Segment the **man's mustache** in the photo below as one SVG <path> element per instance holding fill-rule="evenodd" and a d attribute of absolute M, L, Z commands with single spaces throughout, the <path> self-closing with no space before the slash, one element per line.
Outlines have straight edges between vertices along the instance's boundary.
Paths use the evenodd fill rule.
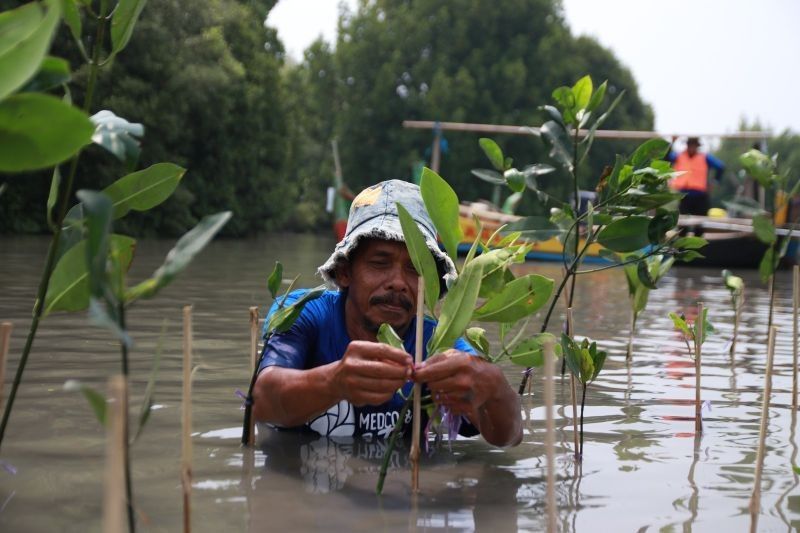
<path fill-rule="evenodd" d="M 407 311 L 409 311 L 414 307 L 410 299 L 403 295 L 398 293 L 389 293 L 372 297 L 368 302 L 372 305 L 386 304 L 401 307 Z"/>

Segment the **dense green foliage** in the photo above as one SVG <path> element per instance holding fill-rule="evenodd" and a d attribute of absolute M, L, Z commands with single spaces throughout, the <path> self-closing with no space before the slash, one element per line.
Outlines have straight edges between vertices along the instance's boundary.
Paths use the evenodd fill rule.
<path fill-rule="evenodd" d="M 138 169 L 166 159 L 189 169 L 175 194 L 160 208 L 142 215 L 137 213 L 120 223 L 119 230 L 139 234 L 178 235 L 206 213 L 230 208 L 235 214 L 224 231 L 235 236 L 279 228 L 306 229 L 329 221 L 321 206 L 333 172 L 330 139 L 338 136 L 345 179 L 352 189 L 390 177 L 409 178 L 413 164 L 427 157 L 433 135 L 428 131 L 402 129 L 403 119 L 482 122 L 506 124 L 540 124 L 545 116 L 536 107 L 549 99 L 550 88 L 571 82 L 587 72 L 597 79 L 608 79 L 611 97 L 624 88 L 628 93 L 604 127 L 636 129 L 652 128 L 652 110 L 639 99 L 632 75 L 610 52 L 588 37 L 573 38 L 556 0 L 451 1 L 363 2 L 355 13 L 342 13 L 337 46 L 314 42 L 298 65 L 285 65 L 283 48 L 273 29 L 263 27 L 263 19 L 274 3 L 270 0 L 166 0 L 148 3 L 125 53 L 117 57 L 99 85 L 95 109 L 113 109 L 118 116 L 147 126 Z M 10 179 L 0 176 L 9 186 L 1 198 L 0 232 L 44 232 L 49 175 L 30 174 Z M 449 151 L 443 156 L 441 170 L 464 200 L 491 197 L 491 186 L 470 176 L 470 169 L 485 164 L 474 133 L 448 133 Z M 76 188 L 102 189 L 123 172 L 122 164 L 110 160 L 94 146 L 82 157 Z M 581 187 L 593 188 L 604 165 L 618 152 L 629 152 L 633 145 L 600 141 L 580 171 Z M 547 160 L 545 146 L 535 137 L 503 136 L 496 138 L 505 151 L 518 157 L 515 166 Z M 77 102 L 87 77 L 66 26 L 62 26 L 52 54 L 70 59 Z M 558 188 L 565 176 L 557 171 L 542 183 Z M 533 214 L 540 206 L 529 196 L 519 211 Z M 14 0 L 0 0 L 0 8 L 16 5 Z"/>

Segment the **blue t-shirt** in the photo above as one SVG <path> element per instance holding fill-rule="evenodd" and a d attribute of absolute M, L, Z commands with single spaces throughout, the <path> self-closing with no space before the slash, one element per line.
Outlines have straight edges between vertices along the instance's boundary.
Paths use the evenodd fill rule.
<path fill-rule="evenodd" d="M 342 358 L 351 340 L 347 332 L 345 322 L 345 295 L 337 291 L 326 291 L 318 298 L 307 303 L 291 328 L 284 333 L 278 333 L 269 338 L 264 348 L 258 371 L 271 366 L 304 370 L 335 362 Z M 335 437 L 356 436 L 371 438 L 387 438 L 398 419 L 404 400 L 398 392 L 388 402 L 375 406 L 368 405 L 357 407 L 344 400 L 333 406 L 321 415 L 304 425 L 322 435 Z M 404 347 L 408 353 L 414 353 L 416 324 L 413 320 L 403 339 Z M 426 345 L 434 330 L 436 322 L 427 316 L 424 321 L 423 344 Z M 298 300 L 308 290 L 302 289 L 290 293 L 284 305 L 290 305 Z M 474 349 L 460 337 L 453 346 L 457 349 L 474 354 Z M 268 313 L 264 328 L 265 336 L 269 317 L 277 310 L 277 300 Z M 408 397 L 414 385 L 409 382 L 403 386 L 403 394 Z M 474 429 L 465 428 L 464 434 L 475 434 Z M 427 351 L 423 349 L 423 358 L 427 357 Z M 411 415 L 410 409 L 407 413 L 408 420 Z"/>

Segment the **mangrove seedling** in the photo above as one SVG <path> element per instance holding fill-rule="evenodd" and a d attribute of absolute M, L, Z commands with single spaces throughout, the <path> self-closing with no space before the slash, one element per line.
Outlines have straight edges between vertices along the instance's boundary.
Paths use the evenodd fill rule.
<path fill-rule="evenodd" d="M 693 359 L 699 345 L 700 347 L 706 340 L 709 334 L 715 333 L 715 329 L 712 323 L 708 321 L 708 308 L 702 309 L 702 329 L 700 328 L 697 317 L 693 320 L 687 318 L 682 312 L 681 316 L 674 312 L 670 312 L 669 315 L 675 327 L 680 332 L 690 355 Z"/>
<path fill-rule="evenodd" d="M 735 355 L 737 337 L 742 305 L 744 300 L 744 280 L 740 277 L 733 275 L 729 270 L 725 269 L 722 273 L 724 283 L 731 295 L 731 303 L 734 316 L 734 328 L 729 351 L 730 355 Z"/>
<path fill-rule="evenodd" d="M 674 257 L 666 257 L 662 255 L 654 255 L 634 263 L 628 262 L 623 266 L 628 286 L 629 300 L 631 308 L 630 329 L 626 355 L 626 359 L 630 360 L 632 356 L 632 346 L 637 320 L 640 314 L 647 306 L 650 291 L 657 288 L 657 283 L 669 270 L 674 262 Z M 623 258 L 621 262 L 625 263 L 625 258 L 636 257 L 639 253 L 633 253 Z"/>
<path fill-rule="evenodd" d="M 582 461 L 584 442 L 584 413 L 587 387 L 589 383 L 595 380 L 603 368 L 608 352 L 597 349 L 597 343 L 584 338 L 580 343 L 562 333 L 561 343 L 565 364 L 581 385 L 582 389 L 580 415 L 580 445 L 577 457 Z"/>
<path fill-rule="evenodd" d="M 481 146 L 496 170 L 480 170 L 473 173 L 481 179 L 506 185 L 514 192 L 532 190 L 544 206 L 550 208 L 550 219 L 539 216 L 528 217 L 508 226 L 505 230 L 518 232 L 531 241 L 547 239 L 557 235 L 562 244 L 565 275 L 556 288 L 541 328 L 545 332 L 560 295 L 569 283 L 567 308 L 573 305 L 577 275 L 615 267 L 627 262 L 636 263 L 658 254 L 687 262 L 701 255 L 695 250 L 705 244 L 704 240 L 688 241 L 669 231 L 677 226 L 678 214 L 675 204 L 681 195 L 669 189 L 668 180 L 676 174 L 670 164 L 663 160 L 669 149 L 669 143 L 662 139 L 652 139 L 644 142 L 627 158 L 618 155 L 612 167 L 606 167 L 597 184 L 595 202 L 589 202 L 585 210 L 581 211 L 579 184 L 579 169 L 589 153 L 597 130 L 617 105 L 624 92 L 620 93 L 605 112 L 594 118 L 606 95 L 607 81 L 595 89 L 590 76 L 584 76 L 571 87 L 559 87 L 552 94 L 556 104 L 541 107 L 550 117 L 538 130 L 549 149 L 550 156 L 571 178 L 572 202 L 561 200 L 543 191 L 538 184 L 537 177 L 550 171 L 550 167 L 534 165 L 520 171 L 511 167 L 512 162 L 493 141 L 481 139 Z M 624 254 L 641 251 L 638 255 L 620 263 L 614 262 L 613 253 L 608 254 L 612 264 L 591 269 L 581 270 L 584 257 L 595 242 L 609 251 Z M 519 389 L 521 395 L 524 391 L 528 376 L 526 371 Z"/>

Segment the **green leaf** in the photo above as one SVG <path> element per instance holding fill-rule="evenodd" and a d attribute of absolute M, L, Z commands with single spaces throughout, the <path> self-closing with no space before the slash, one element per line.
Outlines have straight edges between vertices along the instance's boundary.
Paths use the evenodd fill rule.
<path fill-rule="evenodd" d="M 87 249 L 86 251 L 87 241 L 83 240 L 68 250 L 59 260 L 52 274 L 45 301 L 44 313 L 48 314 L 53 311 L 76 311 L 86 309 L 89 305 L 89 298 L 88 269 L 86 261 Z M 122 266 L 127 269 L 132 259 L 136 241 L 129 237 L 121 235 L 112 235 L 110 243 L 112 250 L 118 252 Z"/>
<path fill-rule="evenodd" d="M 130 168 L 133 168 L 138 160 L 140 152 L 140 144 L 138 139 L 144 135 L 144 128 L 142 124 L 136 123 L 131 123 L 108 110 L 101 110 L 89 119 L 97 126 L 92 137 L 93 142 L 109 151 Z"/>
<path fill-rule="evenodd" d="M 58 165 L 54 169 L 51 180 L 51 184 L 46 205 L 46 214 L 48 225 L 52 228 L 56 226 L 53 210 L 57 201 L 59 193 L 61 180 L 61 176 Z"/>
<path fill-rule="evenodd" d="M 575 113 L 577 112 L 575 96 L 571 88 L 566 86 L 562 86 L 553 91 L 552 96 L 560 106 L 564 122 L 568 124 L 574 124 L 576 121 L 576 117 Z"/>
<path fill-rule="evenodd" d="M 631 216 L 629 217 L 621 218 L 614 221 L 600 231 L 597 236 L 597 241 L 603 246 L 617 252 L 631 252 L 641 249 L 649 244 L 648 231 L 650 220 L 648 217 L 640 216 Z"/>
<path fill-rule="evenodd" d="M 734 275 L 728 270 L 726 269 L 722 271 L 722 276 L 726 287 L 733 295 L 737 295 L 741 294 L 744 289 L 744 280 L 740 277 Z"/>
<path fill-rule="evenodd" d="M 278 261 L 276 261 L 275 266 L 267 281 L 268 289 L 270 293 L 272 298 L 275 299 L 282 281 L 283 271 L 283 265 Z"/>
<path fill-rule="evenodd" d="M 520 193 L 524 191 L 526 187 L 526 178 L 524 174 L 518 170 L 513 168 L 508 170 L 504 173 L 505 179 L 509 188 L 516 193 Z"/>
<path fill-rule="evenodd" d="M 447 182 L 432 170 L 424 167 L 420 182 L 420 190 L 427 212 L 431 218 L 448 255 L 454 260 L 457 256 L 457 248 L 463 237 L 459 222 L 459 201 L 455 192 Z"/>
<path fill-rule="evenodd" d="M 82 33 L 82 22 L 79 10 L 77 5 L 76 0 L 61 0 L 61 5 L 63 13 L 63 18 L 69 29 L 73 37 L 76 41 L 80 41 Z"/>
<path fill-rule="evenodd" d="M 47 4 L 46 12 L 43 17 L 38 3 L 31 3 L 16 9 L 2 13 L 0 20 L 0 87 L 0 101 L 24 85 L 39 69 L 49 48 L 61 15 L 60 2 L 51 0 Z M 5 143 L 0 130 L 0 147 Z"/>
<path fill-rule="evenodd" d="M 469 344 L 479 352 L 484 355 L 488 355 L 490 350 L 489 342 L 486 336 L 486 332 L 484 328 L 476 327 L 472 327 L 466 329 L 465 337 Z"/>
<path fill-rule="evenodd" d="M 428 354 L 433 355 L 439 352 L 442 348 L 451 347 L 456 340 L 464 331 L 469 323 L 480 289 L 482 274 L 482 269 L 478 263 L 473 261 L 465 266 L 463 270 L 450 289 L 442 304 L 438 325 L 428 344 Z"/>
<path fill-rule="evenodd" d="M 555 337 L 549 333 L 541 333 L 522 341 L 509 353 L 509 358 L 514 364 L 528 368 L 542 366 L 544 362 L 543 352 L 543 348 L 547 341 L 554 343 L 554 350 L 556 357 L 561 356 L 562 346 L 555 342 Z"/>
<path fill-rule="evenodd" d="M 86 115 L 77 109 L 52 96 L 35 93 L 23 93 L 11 96 L 0 102 L 0 172 L 16 172 L 38 169 L 53 166 L 69 158 L 89 143 L 94 128 Z"/>
<path fill-rule="evenodd" d="M 607 88 L 607 81 L 604 81 L 591 96 L 590 100 L 586 107 L 587 111 L 593 111 L 597 109 L 602 103 L 605 97 L 606 92 Z"/>
<path fill-rule="evenodd" d="M 630 164 L 636 169 L 644 167 L 653 159 L 662 159 L 668 152 L 670 147 L 670 143 L 663 139 L 649 139 L 638 147 L 631 156 L 629 160 Z"/>
<path fill-rule="evenodd" d="M 162 266 L 158 268 L 152 277 L 136 285 L 126 292 L 125 301 L 129 302 L 141 298 L 149 298 L 155 295 L 168 284 L 183 270 L 189 265 L 194 258 L 210 241 L 232 216 L 230 210 L 205 217 L 195 227 L 180 238 L 173 249 L 169 252 Z"/>
<path fill-rule="evenodd" d="M 672 319 L 675 328 L 682 332 L 685 337 L 690 340 L 694 338 L 693 331 L 690 329 L 688 324 L 683 316 L 678 316 L 675 312 L 670 312 L 668 316 Z"/>
<path fill-rule="evenodd" d="M 424 236 L 411 215 L 402 204 L 396 203 L 397 210 L 407 249 L 413 264 L 419 275 L 423 277 L 424 284 L 425 304 L 433 314 L 440 295 L 440 280 L 435 259 L 428 247 Z"/>
<path fill-rule="evenodd" d="M 551 105 L 544 105 L 539 107 L 549 114 L 553 121 L 554 121 L 563 127 L 564 125 L 564 120 L 559 110 L 555 107 Z"/>
<path fill-rule="evenodd" d="M 97 419 L 101 425 L 105 426 L 107 421 L 106 410 L 106 401 L 105 397 L 94 389 L 76 380 L 67 380 L 63 386 L 63 390 L 70 392 L 80 392 L 84 395 Z"/>
<path fill-rule="evenodd" d="M 572 172 L 573 166 L 572 157 L 570 149 L 571 143 L 566 137 L 566 133 L 563 127 L 553 121 L 549 121 L 541 126 L 540 130 L 541 136 L 550 149 L 549 156 L 563 166 L 567 171 Z"/>
<path fill-rule="evenodd" d="M 119 0 L 118 4 L 115 9 L 112 19 L 111 28 L 112 56 L 118 53 L 129 43 L 135 25 L 141 12 L 146 4 L 146 0 Z"/>
<path fill-rule="evenodd" d="M 772 185 L 775 179 L 775 164 L 773 160 L 758 150 L 752 149 L 740 156 L 740 162 L 748 174 L 749 174 L 763 187 L 768 188 Z"/>
<path fill-rule="evenodd" d="M 126 215 L 130 210 L 145 211 L 157 206 L 168 198 L 174 191 L 186 171 L 185 169 L 171 163 L 157 163 L 149 168 L 126 175 L 110 185 L 102 191 L 112 200 L 114 209 L 113 218 L 117 219 Z"/>
<path fill-rule="evenodd" d="M 380 342 L 401 350 L 405 350 L 402 339 L 397 334 L 390 324 L 386 323 L 382 323 L 377 334 L 377 340 Z"/>
<path fill-rule="evenodd" d="M 770 277 L 774 274 L 777 269 L 778 258 L 776 256 L 774 247 L 770 246 L 766 251 L 759 265 L 759 272 L 762 283 L 767 283 Z"/>
<path fill-rule="evenodd" d="M 695 259 L 706 257 L 694 250 L 688 250 L 682 252 L 675 257 L 683 262 L 689 262 Z"/>
<path fill-rule="evenodd" d="M 777 239 L 774 226 L 770 218 L 762 214 L 760 214 L 753 217 L 752 222 L 754 232 L 758 239 L 766 244 L 773 244 Z"/>
<path fill-rule="evenodd" d="M 502 151 L 495 141 L 489 138 L 479 138 L 479 145 L 496 170 L 502 173 L 506 170 L 504 165 L 505 161 Z"/>
<path fill-rule="evenodd" d="M 284 332 L 289 330 L 299 316 L 303 308 L 306 304 L 322 295 L 327 290 L 323 284 L 308 291 L 298 300 L 292 305 L 280 308 L 270 317 L 267 329 L 270 332 L 274 331 L 280 333 Z"/>
<path fill-rule="evenodd" d="M 68 62 L 61 58 L 47 56 L 43 61 L 39 70 L 33 78 L 29 80 L 21 90 L 21 92 L 44 92 L 66 83 L 70 81 L 71 75 Z"/>
<path fill-rule="evenodd" d="M 76 195 L 81 201 L 84 207 L 84 218 L 87 231 L 86 248 L 86 258 L 88 270 L 89 295 L 99 299 L 105 298 L 108 281 L 106 265 L 110 243 L 112 204 L 110 199 L 104 194 L 88 190 L 79 190 Z"/>
<path fill-rule="evenodd" d="M 571 90 L 575 100 L 575 107 L 579 110 L 586 109 L 590 102 L 593 90 L 593 83 L 590 76 L 586 75 L 576 82 Z"/>
<path fill-rule="evenodd" d="M 589 381 L 593 381 L 597 378 L 603 367 L 607 356 L 607 352 L 602 350 L 596 350 L 596 342 L 593 342 L 590 349 L 590 354 L 592 359 L 593 367 L 593 372 Z"/>
<path fill-rule="evenodd" d="M 498 171 L 485 169 L 472 169 L 471 172 L 473 175 L 483 180 L 496 185 L 505 185 L 506 181 L 502 174 Z"/>
<path fill-rule="evenodd" d="M 674 242 L 673 246 L 678 249 L 700 249 L 707 245 L 708 241 L 701 237 L 690 236 L 688 237 L 683 237 L 679 238 Z"/>
<path fill-rule="evenodd" d="M 678 212 L 660 210 L 650 221 L 647 228 L 647 235 L 648 239 L 651 244 L 658 244 L 663 243 L 666 237 L 666 233 L 677 225 L 678 217 Z"/>
<path fill-rule="evenodd" d="M 548 217 L 540 216 L 529 216 L 507 225 L 505 231 L 514 232 L 518 232 L 529 241 L 543 241 L 559 235 L 563 234 L 564 230 L 552 223 Z"/>
<path fill-rule="evenodd" d="M 553 288 L 553 280 L 543 276 L 531 274 L 514 280 L 504 286 L 501 292 L 487 299 L 483 305 L 473 312 L 473 320 L 500 322 L 514 322 L 532 314 L 546 303 L 550 298 Z"/>
<path fill-rule="evenodd" d="M 637 263 L 637 275 L 638 279 L 642 284 L 645 287 L 649 289 L 657 289 L 656 281 L 651 275 L 650 270 L 646 261 L 642 260 Z"/>
<path fill-rule="evenodd" d="M 511 274 L 511 281 L 515 277 L 506 269 L 509 263 L 512 255 L 510 250 L 506 249 L 494 249 L 482 254 L 472 261 L 481 268 L 483 273 L 479 297 L 487 297 L 503 288 L 507 280 L 507 274 Z"/>
<path fill-rule="evenodd" d="M 132 340 L 126 331 L 120 325 L 118 316 L 115 308 L 96 298 L 90 297 L 88 314 L 90 323 L 96 326 L 104 328 L 111 332 L 121 343 L 129 348 L 133 345 Z"/>

